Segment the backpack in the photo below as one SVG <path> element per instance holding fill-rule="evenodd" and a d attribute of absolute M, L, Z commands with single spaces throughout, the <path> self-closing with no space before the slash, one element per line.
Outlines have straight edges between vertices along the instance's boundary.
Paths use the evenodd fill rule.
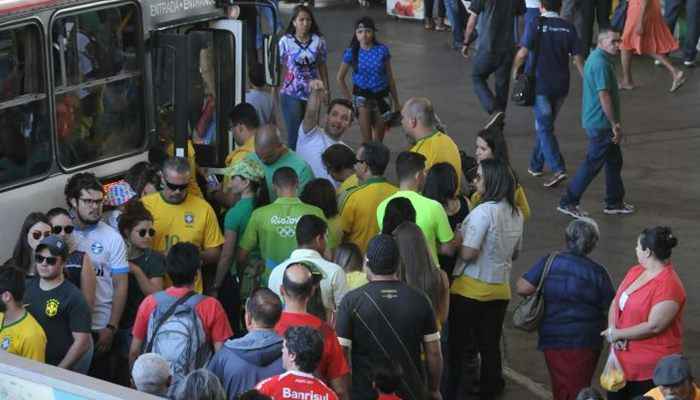
<path fill-rule="evenodd" d="M 173 382 L 176 382 L 185 377 L 191 371 L 205 366 L 211 355 L 211 349 L 207 342 L 203 324 L 196 311 L 196 305 L 206 298 L 203 295 L 191 292 L 180 298 L 169 295 L 164 290 L 153 295 L 157 305 L 149 319 L 145 352 L 154 352 L 160 355 L 170 363 Z"/>

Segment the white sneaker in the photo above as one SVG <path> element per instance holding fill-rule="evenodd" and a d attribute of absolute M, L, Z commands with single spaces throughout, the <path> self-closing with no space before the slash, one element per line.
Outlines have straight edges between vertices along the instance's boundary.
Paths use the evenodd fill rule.
<path fill-rule="evenodd" d="M 662 65 L 662 63 L 658 60 L 654 60 L 654 65 L 658 67 L 661 67 Z"/>
<path fill-rule="evenodd" d="M 690 68 L 695 67 L 696 63 L 696 61 L 694 60 L 684 60 L 683 62 L 684 66 Z"/>
<path fill-rule="evenodd" d="M 603 211 L 605 214 L 612 215 L 624 215 L 631 214 L 635 212 L 635 208 L 633 205 L 626 203 L 622 203 L 621 205 L 613 207 L 606 206 Z"/>
<path fill-rule="evenodd" d="M 588 217 L 588 213 L 580 209 L 578 205 L 571 205 L 563 206 L 561 205 L 557 207 L 557 210 L 562 213 L 570 216 L 577 219 L 585 217 Z"/>

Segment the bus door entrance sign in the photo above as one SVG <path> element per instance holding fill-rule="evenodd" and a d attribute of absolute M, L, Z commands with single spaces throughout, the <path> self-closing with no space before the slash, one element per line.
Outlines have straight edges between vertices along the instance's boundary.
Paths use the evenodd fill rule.
<path fill-rule="evenodd" d="M 186 19 L 190 19 L 202 16 L 207 16 L 213 14 L 223 14 L 223 10 L 217 7 L 217 0 L 151 0 L 144 3 L 148 8 L 148 13 L 151 19 L 151 25 L 156 26 L 167 25 L 175 21 Z"/>

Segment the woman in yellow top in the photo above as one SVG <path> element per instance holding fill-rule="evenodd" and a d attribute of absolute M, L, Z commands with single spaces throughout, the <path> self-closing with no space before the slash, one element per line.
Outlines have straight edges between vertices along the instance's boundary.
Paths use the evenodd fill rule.
<path fill-rule="evenodd" d="M 363 261 L 361 252 L 358 246 L 351 242 L 347 242 L 340 245 L 336 248 L 335 255 L 333 262 L 340 266 L 345 272 L 348 291 L 353 290 L 369 282 L 363 267 Z"/>
<path fill-rule="evenodd" d="M 503 161 L 509 168 L 516 184 L 515 197 L 515 204 L 526 221 L 531 215 L 530 207 L 523 188 L 519 183 L 517 175 L 510 166 L 508 147 L 502 132 L 500 129 L 489 129 L 487 130 L 482 130 L 478 133 L 476 141 L 475 158 L 478 163 L 486 159 L 495 159 Z M 475 191 L 470 200 L 472 209 L 480 203 L 482 198 L 479 192 Z"/>

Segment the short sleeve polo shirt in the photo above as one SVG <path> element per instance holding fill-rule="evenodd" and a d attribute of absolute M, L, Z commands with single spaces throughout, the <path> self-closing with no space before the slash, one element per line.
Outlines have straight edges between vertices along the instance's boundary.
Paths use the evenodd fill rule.
<path fill-rule="evenodd" d="M 440 131 L 435 132 L 417 141 L 410 151 L 421 154 L 426 157 L 426 170 L 438 163 L 445 162 L 453 166 L 457 175 L 458 181 L 458 191 L 461 186 L 461 178 L 462 174 L 461 167 L 461 158 L 459 154 L 459 149 L 450 136 Z"/>
<path fill-rule="evenodd" d="M 610 95 L 612 101 L 614 117 L 618 122 L 620 119 L 620 106 L 618 85 L 613 63 L 612 56 L 607 55 L 602 49 L 595 49 L 589 56 L 585 64 L 584 71 L 583 94 L 583 110 L 581 115 L 583 128 L 592 130 L 601 129 L 613 129 L 603 110 L 599 97 L 599 91 L 607 91 Z"/>
<path fill-rule="evenodd" d="M 379 225 L 376 216 L 376 210 L 380 203 L 385 199 L 398 191 L 396 187 L 388 182 L 383 177 L 369 178 L 365 183 L 360 186 L 350 190 L 343 196 L 343 200 L 340 206 L 340 216 L 341 226 L 345 238 L 359 247 L 360 251 L 364 254 L 366 252 L 368 243 L 379 231 Z"/>

